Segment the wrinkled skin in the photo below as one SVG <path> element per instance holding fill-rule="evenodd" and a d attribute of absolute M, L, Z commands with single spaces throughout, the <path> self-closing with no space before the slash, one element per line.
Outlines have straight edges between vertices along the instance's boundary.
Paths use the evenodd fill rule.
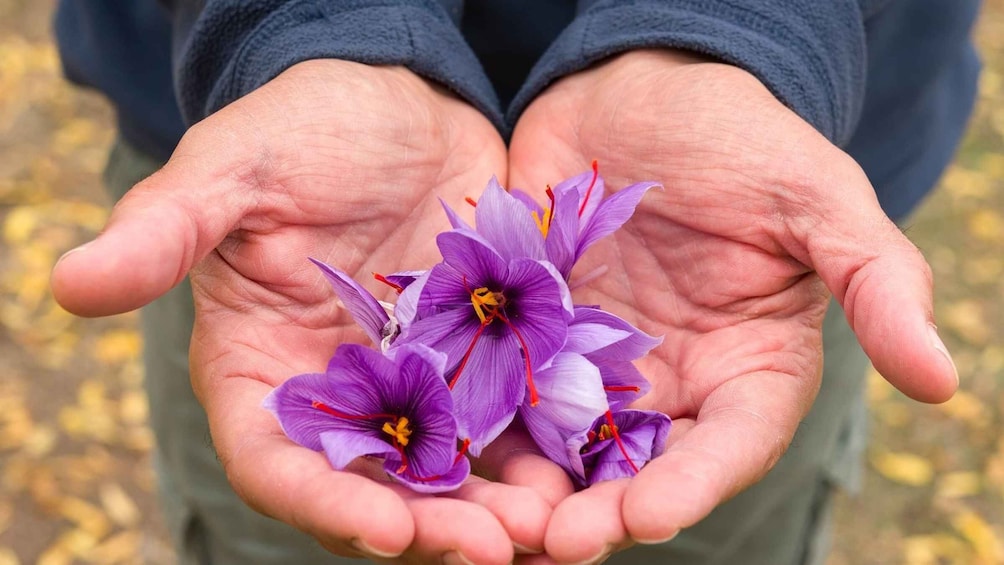
<path fill-rule="evenodd" d="M 911 398 L 932 403 L 947 400 L 958 386 L 953 364 L 933 331 L 930 271 L 920 253 L 882 213 L 869 183 L 857 164 L 779 102 L 750 74 L 735 68 L 669 52 L 633 52 L 562 80 L 545 91 L 520 118 L 510 147 L 509 184 L 533 191 L 583 170 L 597 158 L 609 190 L 642 180 L 659 180 L 665 190 L 648 192 L 629 224 L 586 254 L 573 276 L 606 264 L 609 273 L 572 292 L 577 303 L 598 304 L 666 341 L 638 364 L 654 388 L 636 407 L 661 410 L 675 419 L 668 450 L 632 479 L 601 484 L 558 502 L 548 527 L 545 546 L 550 557 L 566 563 L 590 560 L 636 542 L 659 542 L 706 516 L 715 506 L 761 478 L 784 452 L 819 389 L 822 362 L 821 325 L 830 292 L 844 307 L 852 327 L 880 373 Z"/>
<path fill-rule="evenodd" d="M 53 293 L 68 310 L 85 316 L 107 315 L 137 308 L 164 293 L 190 271 L 198 312 L 191 350 L 193 387 L 209 416 L 214 443 L 236 492 L 255 509 L 309 532 L 335 554 L 380 556 L 396 562 L 429 562 L 454 549 L 475 563 L 507 563 L 514 548 L 548 553 L 519 559 L 529 562 L 597 560 L 616 548 L 668 538 L 762 476 L 783 452 L 818 389 L 821 359 L 819 330 L 829 289 L 848 310 L 849 319 L 880 372 L 907 394 L 924 402 L 948 399 L 957 383 L 950 360 L 932 345 L 930 274 L 920 254 L 882 214 L 865 177 L 857 165 L 774 99 L 753 77 L 736 69 L 666 53 L 638 52 L 558 81 L 530 106 L 518 124 L 509 153 L 489 123 L 473 109 L 401 69 L 378 68 L 331 60 L 304 62 L 190 129 L 165 168 L 137 186 L 118 204 L 106 229 L 95 241 L 63 258 L 53 272 Z M 595 157 L 610 188 L 646 179 L 662 181 L 666 190 L 650 192 L 628 226 L 588 252 L 578 273 L 605 263 L 608 273 L 575 292 L 578 303 L 598 303 L 666 341 L 639 365 L 655 386 L 638 407 L 663 410 L 675 419 L 669 450 L 632 479 L 602 483 L 576 494 L 558 467 L 538 457 L 523 435 L 506 435 L 478 461 L 479 472 L 499 482 L 475 478 L 449 498 L 416 495 L 360 467 L 359 473 L 333 472 L 323 456 L 292 445 L 259 403 L 282 378 L 322 368 L 338 342 L 363 340 L 307 256 L 336 265 L 365 282 L 373 271 L 425 268 L 438 258 L 433 235 L 448 227 L 436 196 L 455 204 L 478 193 L 492 173 L 510 185 L 535 190 L 585 170 Z"/>
<path fill-rule="evenodd" d="M 480 113 L 403 69 L 370 67 L 341 61 L 323 60 L 302 63 L 190 129 L 165 168 L 133 188 L 115 208 L 106 231 L 86 247 L 65 256 L 55 269 L 52 284 L 57 299 L 70 311 L 91 317 L 134 309 L 164 293 L 190 270 L 197 314 L 191 349 L 192 383 L 208 414 L 215 447 L 236 492 L 255 509 L 309 532 L 333 553 L 381 555 L 402 562 L 429 562 L 454 549 L 476 563 L 507 563 L 513 559 L 513 543 L 540 551 L 550 506 L 532 490 L 473 478 L 449 497 L 422 496 L 378 477 L 333 471 L 323 455 L 296 446 L 283 436 L 276 421 L 260 404 L 274 385 L 293 375 L 323 369 L 338 343 L 366 339 L 332 297 L 330 287 L 308 256 L 336 265 L 388 299 L 393 293 L 372 280 L 372 273 L 429 267 L 439 256 L 433 236 L 449 227 L 437 196 L 456 203 L 477 192 L 493 174 L 505 176 L 505 147 L 497 132 Z M 541 461 L 523 450 L 504 464 L 532 470 Z M 465 528 L 441 528 L 442 523 L 455 521 Z"/>

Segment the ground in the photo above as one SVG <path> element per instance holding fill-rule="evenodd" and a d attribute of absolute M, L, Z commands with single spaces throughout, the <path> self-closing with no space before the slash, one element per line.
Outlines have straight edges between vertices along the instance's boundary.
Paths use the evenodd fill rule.
<path fill-rule="evenodd" d="M 0 486 L 0 565 L 92 563 L 172 563 L 172 556 L 158 515 L 151 461 L 152 438 L 148 429 L 135 314 L 91 321 L 72 317 L 54 304 L 47 287 L 48 272 L 60 253 L 94 236 L 106 219 L 109 203 L 100 186 L 100 172 L 113 137 L 113 116 L 102 98 L 64 83 L 49 31 L 53 0 L 0 0 L 0 246 Z M 1004 0 L 989 0 L 976 34 L 985 63 L 979 105 L 961 152 L 939 187 L 905 229 L 933 266 L 936 283 L 936 310 L 943 335 L 961 374 L 961 393 L 943 406 L 925 406 L 907 400 L 873 374 L 870 381 L 872 439 L 862 494 L 840 498 L 835 542 L 829 565 L 954 564 L 990 565 L 1004 563 L 1004 331 L 1004 157 Z"/>

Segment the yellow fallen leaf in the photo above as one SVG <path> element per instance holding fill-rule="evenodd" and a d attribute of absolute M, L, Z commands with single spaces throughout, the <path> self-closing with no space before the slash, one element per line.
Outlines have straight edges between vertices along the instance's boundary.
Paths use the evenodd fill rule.
<path fill-rule="evenodd" d="M 867 398 L 870 405 L 874 405 L 891 397 L 895 389 L 883 378 L 873 366 L 869 365 L 866 376 L 867 382 Z"/>
<path fill-rule="evenodd" d="M 985 306 L 975 300 L 964 300 L 944 305 L 938 319 L 946 326 L 972 345 L 984 345 L 989 338 L 990 330 L 984 318 Z"/>
<path fill-rule="evenodd" d="M 977 238 L 987 242 L 997 244 L 1004 243 L 1004 219 L 997 211 L 990 209 L 980 209 L 970 216 L 968 224 L 970 233 Z"/>
<path fill-rule="evenodd" d="M 979 473 L 973 472 L 956 472 L 943 475 L 938 480 L 936 486 L 936 497 L 952 499 L 974 496 L 980 493 L 982 489 L 982 479 Z"/>
<path fill-rule="evenodd" d="M 962 563 L 971 553 L 962 540 L 948 534 L 935 534 L 933 535 L 913 536 L 906 538 L 903 542 L 903 549 L 904 565 L 942 565 L 947 559 L 954 563 Z"/>
<path fill-rule="evenodd" d="M 937 409 L 954 419 L 960 420 L 974 427 L 982 428 L 992 424 L 992 415 L 981 399 L 974 394 L 967 391 L 960 390 L 948 401 L 937 406 Z"/>
<path fill-rule="evenodd" d="M 881 475 L 890 480 L 905 485 L 918 487 L 929 484 L 933 477 L 934 471 L 930 462 L 919 456 L 909 453 L 884 451 L 875 454 L 870 457 L 872 465 Z"/>
<path fill-rule="evenodd" d="M 102 335 L 95 344 L 94 357 L 99 361 L 110 364 L 118 364 L 138 358 L 141 351 L 142 344 L 138 332 L 134 330 L 113 330 Z"/>
<path fill-rule="evenodd" d="M 119 405 L 119 409 L 120 417 L 123 423 L 129 425 L 141 425 L 146 423 L 148 418 L 148 402 L 145 393 L 139 390 L 127 390 L 122 394 Z"/>
<path fill-rule="evenodd" d="M 957 198 L 984 198 L 990 194 L 993 188 L 993 183 L 990 177 L 977 171 L 970 170 L 954 164 L 947 171 L 943 180 L 943 185 L 948 193 Z"/>
<path fill-rule="evenodd" d="M 140 520 L 141 515 L 137 505 L 121 486 L 115 483 L 105 483 L 100 487 L 99 496 L 102 507 L 110 519 L 117 525 L 124 528 L 135 526 Z"/>
<path fill-rule="evenodd" d="M 56 431 L 50 427 L 45 425 L 35 426 L 32 432 L 25 439 L 23 445 L 23 449 L 26 454 L 32 457 L 38 458 L 43 457 L 51 453 L 55 446 L 58 439 Z"/>
<path fill-rule="evenodd" d="M 979 515 L 971 511 L 963 511 L 951 518 L 952 525 L 972 546 L 981 563 L 1004 563 L 1004 545 L 996 535 L 992 527 Z"/>
<path fill-rule="evenodd" d="M 38 213 L 36 208 L 32 206 L 22 206 L 12 209 L 6 216 L 3 227 L 3 238 L 6 243 L 13 246 L 22 244 L 30 240 L 32 234 L 38 225 L 39 221 Z"/>
<path fill-rule="evenodd" d="M 73 559 L 72 554 L 65 548 L 57 545 L 47 548 L 39 557 L 35 565 L 70 565 Z"/>
<path fill-rule="evenodd" d="M 82 531 L 97 539 L 104 537 L 111 530 L 111 524 L 101 508 L 82 499 L 71 497 L 65 497 L 60 501 L 59 512 L 61 516 L 73 523 Z"/>
<path fill-rule="evenodd" d="M 82 529 L 76 528 L 64 532 L 58 537 L 54 545 L 63 548 L 71 555 L 75 557 L 81 557 L 96 546 L 101 536 L 96 536 L 92 533 Z"/>
<path fill-rule="evenodd" d="M 89 562 L 101 565 L 111 565 L 125 562 L 132 558 L 140 558 L 142 539 L 140 532 L 134 530 L 120 532 L 110 537 L 85 554 L 84 558 Z"/>

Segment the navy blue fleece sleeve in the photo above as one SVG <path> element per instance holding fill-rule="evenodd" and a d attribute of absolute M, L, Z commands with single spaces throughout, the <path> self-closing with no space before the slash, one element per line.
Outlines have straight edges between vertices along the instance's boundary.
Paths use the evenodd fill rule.
<path fill-rule="evenodd" d="M 185 122 L 193 123 L 263 84 L 294 64 L 308 59 L 337 58 L 370 64 L 403 65 L 425 78 L 441 83 L 467 100 L 501 128 L 503 121 L 496 95 L 474 54 L 464 41 L 457 24 L 462 6 L 460 0 L 351 0 L 333 1 L 301 0 L 205 0 L 198 2 L 167 2 L 175 17 L 175 63 L 176 85 Z"/>
<path fill-rule="evenodd" d="M 783 102 L 836 143 L 844 144 L 852 134 L 861 111 L 865 79 L 865 41 L 862 7 L 857 0 L 761 0 L 754 2 L 739 0 L 579 0 L 577 17 L 553 43 L 534 68 L 509 110 L 508 119 L 512 123 L 531 101 L 551 82 L 609 56 L 634 49 L 650 47 L 671 47 L 702 53 L 745 69 L 755 75 Z M 878 0 L 862 0 L 867 4 L 875 4 Z"/>

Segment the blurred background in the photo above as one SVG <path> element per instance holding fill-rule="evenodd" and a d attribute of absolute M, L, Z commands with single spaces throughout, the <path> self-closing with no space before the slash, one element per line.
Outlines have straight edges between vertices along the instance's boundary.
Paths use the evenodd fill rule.
<path fill-rule="evenodd" d="M 106 220 L 109 204 L 99 178 L 114 134 L 111 110 L 97 94 L 73 88 L 63 80 L 49 30 L 53 0 L 0 0 L 0 393 L 0 564 L 169 564 L 174 560 L 158 515 L 151 461 L 152 437 L 148 429 L 136 314 L 97 320 L 76 319 L 57 307 L 48 290 L 48 271 L 62 252 L 93 237 Z M 872 433 L 863 493 L 839 501 L 834 549 L 828 565 L 947 564 L 1000 565 L 1004 559 L 1004 333 L 1004 104 L 1004 0 L 987 0 L 976 33 L 985 64 L 979 104 L 964 145 L 940 186 L 905 229 L 933 266 L 936 283 L 936 311 L 943 335 L 962 375 L 959 395 L 945 405 L 929 406 L 909 402 L 873 373 L 869 387 Z"/>

